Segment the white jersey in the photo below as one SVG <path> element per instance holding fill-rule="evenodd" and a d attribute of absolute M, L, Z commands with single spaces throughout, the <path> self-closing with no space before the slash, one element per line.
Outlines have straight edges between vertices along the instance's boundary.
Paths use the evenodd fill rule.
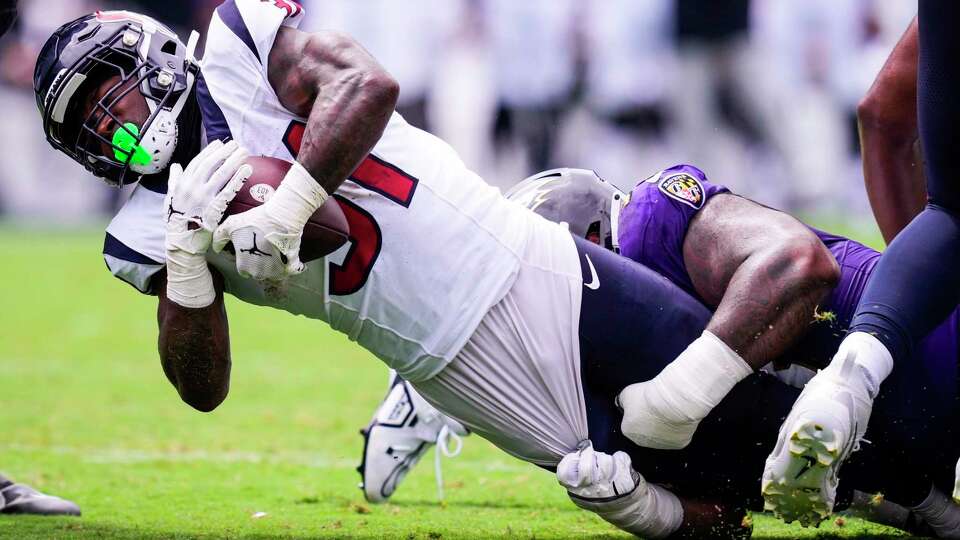
<path fill-rule="evenodd" d="M 350 243 L 326 258 L 307 263 L 305 273 L 291 278 L 285 291 L 269 290 L 258 282 L 238 276 L 232 256 L 209 254 L 208 260 L 225 278 L 225 291 L 248 303 L 269 306 L 324 321 L 376 355 L 410 381 L 424 381 L 439 372 L 462 348 L 492 305 L 504 297 L 516 279 L 521 257 L 531 234 L 554 236 L 564 250 L 573 245 L 567 232 L 511 202 L 467 168 L 446 143 L 409 125 L 395 113 L 372 153 L 334 194 L 350 223 Z M 280 103 L 267 79 L 268 55 L 280 26 L 298 26 L 303 10 L 291 1 L 229 0 L 217 8 L 210 27 L 197 91 L 207 138 L 235 139 L 252 154 L 294 160 L 306 120 L 288 111 Z M 165 252 L 164 186 L 140 185 L 108 226 L 104 254 L 110 272 L 148 293 L 151 277 L 163 268 Z"/>

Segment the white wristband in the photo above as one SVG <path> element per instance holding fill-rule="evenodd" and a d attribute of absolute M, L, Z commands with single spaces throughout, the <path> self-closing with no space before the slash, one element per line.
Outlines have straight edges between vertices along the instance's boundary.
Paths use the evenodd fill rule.
<path fill-rule="evenodd" d="M 594 512 L 603 519 L 623 530 L 642 537 L 656 539 L 668 537 L 679 529 L 683 522 L 684 511 L 680 500 L 669 490 L 653 484 L 640 483 L 634 491 L 612 500 L 594 500 L 584 499 L 571 494 L 571 500 L 579 507 Z"/>
<path fill-rule="evenodd" d="M 195 236 L 192 232 L 178 233 L 168 231 L 166 241 L 167 297 L 176 304 L 189 308 L 203 308 L 212 304 L 216 295 L 211 274 L 203 252 L 195 253 L 198 249 L 190 243 L 195 242 Z"/>
<path fill-rule="evenodd" d="M 286 174 L 280 185 L 269 201 L 270 205 L 276 208 L 277 212 L 271 212 L 271 216 L 278 221 L 280 225 L 289 232 L 298 232 L 302 230 L 315 211 L 327 200 L 329 196 L 324 189 L 299 162 L 295 161 Z"/>

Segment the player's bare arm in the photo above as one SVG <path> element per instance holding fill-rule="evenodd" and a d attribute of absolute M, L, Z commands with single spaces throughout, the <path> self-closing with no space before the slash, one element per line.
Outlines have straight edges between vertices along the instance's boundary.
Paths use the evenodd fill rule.
<path fill-rule="evenodd" d="M 876 220 L 886 242 L 890 242 L 926 205 L 926 190 L 917 127 L 917 92 L 918 26 L 915 19 L 891 53 L 872 86 L 858 106 L 857 114 L 859 123 L 864 176 L 868 197 Z"/>
<path fill-rule="evenodd" d="M 691 221 L 683 241 L 684 266 L 696 291 L 715 312 L 704 332 L 652 380 L 627 386 L 618 397 L 625 414 L 621 426 L 624 434 L 636 444 L 650 448 L 679 449 L 689 444 L 700 422 L 739 382 L 789 348 L 804 332 L 813 318 L 815 309 L 827 296 L 840 277 L 839 267 L 829 251 L 813 232 L 792 217 L 730 194 L 720 194 L 712 197 Z"/>
<path fill-rule="evenodd" d="M 283 26 L 279 31 L 269 58 L 269 80 L 281 103 L 290 111 L 307 118 L 305 133 L 297 160 L 328 193 L 333 193 L 369 153 L 381 136 L 394 109 L 399 92 L 398 84 L 357 41 L 336 32 L 309 33 Z"/>
<path fill-rule="evenodd" d="M 398 84 L 366 51 L 350 38 L 334 32 L 307 33 L 283 26 L 279 31 L 269 55 L 268 79 L 281 104 L 291 112 L 307 119 L 298 158 L 270 200 L 259 208 L 227 219 L 217 230 L 213 249 L 219 250 L 235 237 L 258 235 L 269 243 L 268 250 L 279 262 L 237 253 L 237 267 L 240 274 L 262 281 L 281 281 L 304 270 L 304 264 L 298 259 L 301 236 L 306 221 L 330 196 L 369 153 L 381 136 L 393 112 L 399 92 Z"/>
<path fill-rule="evenodd" d="M 807 329 L 817 307 L 821 305 L 839 279 L 840 269 L 832 254 L 813 232 L 793 217 L 731 194 L 719 194 L 711 198 L 691 222 L 683 246 L 684 262 L 694 285 L 701 298 L 715 311 L 707 329 L 733 349 L 754 369 L 758 369 L 778 357 L 796 342 Z"/>
<path fill-rule="evenodd" d="M 225 399 L 229 388 L 230 363 L 229 336 L 223 297 L 223 277 L 207 265 L 206 254 L 211 244 L 213 231 L 222 218 L 228 205 L 251 172 L 251 166 L 242 164 L 248 155 L 235 142 L 223 143 L 218 140 L 210 144 L 183 169 L 177 164 L 171 165 L 165 204 L 167 218 L 166 245 L 166 269 L 159 292 L 160 302 L 158 310 L 159 336 L 159 351 L 164 372 L 186 403 L 203 412 L 211 411 Z"/>
<path fill-rule="evenodd" d="M 196 309 L 185 308 L 167 298 L 165 272 L 155 278 L 155 287 L 159 302 L 157 316 L 159 331 L 158 350 L 165 375 L 178 392 L 183 401 L 199 411 L 210 412 L 226 399 L 229 389 L 231 364 L 228 321 L 223 299 L 223 280 L 219 273 L 211 269 L 216 296 L 214 302 L 208 306 Z"/>

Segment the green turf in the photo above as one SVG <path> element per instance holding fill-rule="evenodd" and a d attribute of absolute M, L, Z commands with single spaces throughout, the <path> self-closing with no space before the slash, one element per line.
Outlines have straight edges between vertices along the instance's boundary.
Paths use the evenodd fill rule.
<path fill-rule="evenodd" d="M 409 477 L 388 506 L 369 506 L 362 501 L 355 469 L 362 444 L 356 430 L 366 422 L 385 389 L 386 369 L 368 354 L 316 322 L 229 301 L 234 363 L 231 396 L 215 413 L 201 414 L 182 404 L 162 375 L 155 349 L 155 302 L 108 275 L 99 254 L 103 235 L 92 230 L 67 233 L 30 234 L 8 227 L 0 229 L 5 258 L 0 268 L 3 298 L 0 314 L 0 468 L 18 479 L 79 502 L 85 514 L 79 519 L 0 517 L 0 538 L 303 538 L 326 537 L 472 538 L 481 537 L 555 538 L 624 537 L 610 526 L 571 505 L 550 474 L 506 456 L 475 436 L 467 439 L 462 456 L 444 463 L 447 502 L 437 504 L 432 470 L 432 455 Z M 756 537 L 814 537 L 817 532 L 782 526 L 763 516 L 756 516 Z M 850 519 L 843 528 L 823 528 L 848 537 L 893 532 Z"/>

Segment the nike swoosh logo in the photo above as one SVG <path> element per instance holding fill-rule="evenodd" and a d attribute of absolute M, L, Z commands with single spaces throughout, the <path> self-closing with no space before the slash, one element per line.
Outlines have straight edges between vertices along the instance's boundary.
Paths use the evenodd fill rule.
<path fill-rule="evenodd" d="M 588 254 L 584 254 L 591 273 L 591 281 L 588 283 L 584 283 L 584 286 L 591 290 L 595 290 L 599 289 L 600 285 L 599 279 L 595 268 Z"/>

